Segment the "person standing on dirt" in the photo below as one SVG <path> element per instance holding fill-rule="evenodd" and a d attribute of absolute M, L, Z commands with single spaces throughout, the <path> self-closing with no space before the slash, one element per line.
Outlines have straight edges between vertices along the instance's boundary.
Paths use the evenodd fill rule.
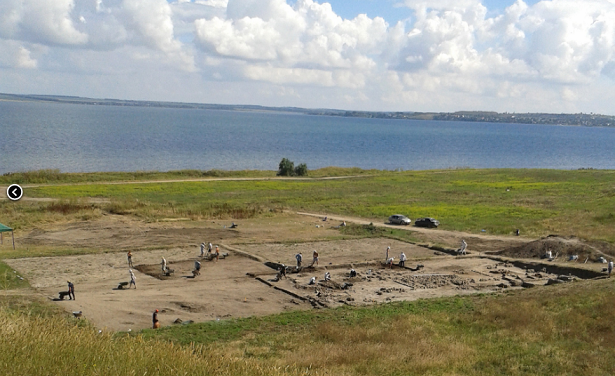
<path fill-rule="evenodd" d="M 302 254 L 301 252 L 299 253 L 295 256 L 297 263 L 297 268 L 300 268 L 302 263 Z"/>
<path fill-rule="evenodd" d="M 153 313 L 152 319 L 153 321 L 153 329 L 156 329 L 160 327 L 160 324 L 158 318 L 158 314 L 159 310 L 157 308 Z"/>
<path fill-rule="evenodd" d="M 210 243 L 212 242 L 208 243 L 208 255 L 212 253 L 213 247 L 212 243 Z"/>
<path fill-rule="evenodd" d="M 128 265 L 131 269 L 133 267 L 132 258 L 132 254 L 130 250 L 129 250 L 127 254 Z"/>
<path fill-rule="evenodd" d="M 130 281 L 129 288 L 133 285 L 135 286 L 135 290 L 137 288 L 136 283 L 136 278 L 132 270 L 133 269 L 129 269 L 130 277 Z"/>
<path fill-rule="evenodd" d="M 161 266 L 163 275 L 164 274 L 166 274 L 167 270 L 167 262 L 165 258 L 163 257 L 162 256 Z"/>
<path fill-rule="evenodd" d="M 464 239 L 462 239 L 461 246 L 462 247 L 458 250 L 458 254 L 462 255 L 466 255 L 466 252 L 467 244 Z"/>
<path fill-rule="evenodd" d="M 216 263 L 219 259 L 219 257 L 220 251 L 219 253 L 219 248 L 216 244 L 215 255 L 216 259 Z"/>
<path fill-rule="evenodd" d="M 200 256 L 201 258 L 204 257 L 205 244 L 203 243 L 201 243 L 200 248 Z"/>
<path fill-rule="evenodd" d="M 612 259 L 608 264 L 608 275 L 610 279 L 612 271 L 613 270 L 614 264 L 613 260 Z"/>
<path fill-rule="evenodd" d="M 387 260 L 388 261 L 390 257 L 389 258 L 390 246 L 388 246 L 386 250 L 385 256 L 385 260 Z"/>
<path fill-rule="evenodd" d="M 399 264 L 401 267 L 405 267 L 405 262 L 407 259 L 407 258 L 404 252 L 401 252 L 400 256 L 400 260 Z"/>
<path fill-rule="evenodd" d="M 315 249 L 313 252 L 313 258 L 312 267 L 314 264 L 318 265 L 319 258 L 319 254 Z"/>
<path fill-rule="evenodd" d="M 77 300 L 75 299 L 74 288 L 74 284 L 69 280 L 68 282 L 67 280 L 68 286 L 69 300 Z"/>
<path fill-rule="evenodd" d="M 198 261 L 195 261 L 195 267 L 196 275 L 200 275 L 201 265 L 202 264 Z"/>

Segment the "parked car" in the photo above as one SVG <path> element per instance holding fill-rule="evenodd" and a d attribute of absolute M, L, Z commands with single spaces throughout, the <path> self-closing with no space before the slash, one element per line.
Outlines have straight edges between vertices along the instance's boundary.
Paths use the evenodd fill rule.
<path fill-rule="evenodd" d="M 409 225 L 411 222 L 411 220 L 405 216 L 403 215 L 397 214 L 389 217 L 389 222 L 390 224 Z"/>
<path fill-rule="evenodd" d="M 415 220 L 415 226 L 420 227 L 436 228 L 439 226 L 440 222 L 437 220 L 433 218 L 429 217 L 424 217 L 426 218 L 420 218 Z"/>

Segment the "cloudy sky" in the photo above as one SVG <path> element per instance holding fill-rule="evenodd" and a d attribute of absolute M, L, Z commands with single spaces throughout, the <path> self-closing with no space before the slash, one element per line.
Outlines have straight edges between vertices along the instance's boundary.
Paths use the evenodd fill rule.
<path fill-rule="evenodd" d="M 227 0 L 0 0 L 0 93 L 51 94 L 107 98 L 371 110 L 428 111 L 485 110 L 517 112 L 589 112 L 615 114 L 615 0 L 553 0 L 549 1 L 493 0 Z"/>

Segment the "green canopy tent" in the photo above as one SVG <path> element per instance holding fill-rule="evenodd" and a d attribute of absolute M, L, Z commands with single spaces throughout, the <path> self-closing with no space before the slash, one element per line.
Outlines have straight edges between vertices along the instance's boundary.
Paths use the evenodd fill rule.
<path fill-rule="evenodd" d="M 3 239 L 2 237 L 4 232 L 9 232 L 10 230 L 12 237 L 13 249 L 15 249 L 15 245 L 14 238 L 13 229 L 4 225 L 0 223 L 0 244 L 3 244 Z"/>

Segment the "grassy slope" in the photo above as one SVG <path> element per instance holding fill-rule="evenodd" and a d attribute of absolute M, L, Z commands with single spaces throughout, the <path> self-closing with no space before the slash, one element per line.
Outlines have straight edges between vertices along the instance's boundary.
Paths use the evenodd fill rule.
<path fill-rule="evenodd" d="M 45 374 L 81 375 L 148 374 L 165 375 L 189 374 L 202 375 L 324 375 L 564 375 L 609 375 L 615 373 L 615 328 L 611 323 L 615 310 L 615 287 L 612 280 L 600 280 L 516 291 L 501 295 L 444 298 L 355 308 L 347 307 L 331 310 L 285 313 L 278 315 L 171 327 L 156 331 L 147 330 L 140 335 L 100 334 L 86 323 L 66 318 L 41 307 L 30 309 L 28 305 L 8 304 L 0 298 L 0 361 L 8 374 L 32 375 Z"/>
<path fill-rule="evenodd" d="M 24 279 L 5 263 L 0 260 L 0 290 L 14 289 L 28 287 L 29 285 L 26 279 Z"/>
<path fill-rule="evenodd" d="M 350 179 L 315 181 L 278 180 L 258 181 L 222 181 L 116 185 L 100 184 L 65 186 L 48 186 L 28 189 L 27 195 L 37 197 L 54 197 L 69 200 L 84 197 L 110 198 L 113 202 L 102 209 L 116 213 L 133 214 L 150 219 L 165 217 L 188 217 L 194 219 L 221 217 L 245 218 L 276 208 L 288 208 L 333 214 L 353 215 L 383 221 L 392 213 L 402 213 L 411 217 L 430 216 L 440 219 L 443 229 L 479 232 L 484 228 L 488 233 L 508 234 L 518 227 L 524 235 L 540 236 L 552 233 L 571 234 L 586 238 L 615 241 L 615 171 L 501 170 L 459 170 L 400 172 L 382 172 L 376 175 Z M 19 221 L 20 211 L 47 211 L 44 205 L 28 209 L 26 205 L 19 209 L 7 202 L 0 204 L 0 212 L 17 219 L 17 227 L 26 221 Z M 86 204 L 73 203 L 78 209 Z"/>
<path fill-rule="evenodd" d="M 158 332 L 148 331 L 145 335 L 185 343 L 196 342 L 205 343 L 223 352 L 282 366 L 290 365 L 329 371 L 335 374 L 391 374 L 398 375 L 447 374 L 482 375 L 534 375 L 613 374 L 615 370 L 615 329 L 611 324 L 615 309 L 615 287 L 612 282 L 606 280 L 514 292 L 502 296 L 458 297 L 389 304 L 363 308 L 343 308 L 321 312 L 291 313 L 262 318 L 243 319 L 221 323 L 216 322 L 169 328 Z"/>

